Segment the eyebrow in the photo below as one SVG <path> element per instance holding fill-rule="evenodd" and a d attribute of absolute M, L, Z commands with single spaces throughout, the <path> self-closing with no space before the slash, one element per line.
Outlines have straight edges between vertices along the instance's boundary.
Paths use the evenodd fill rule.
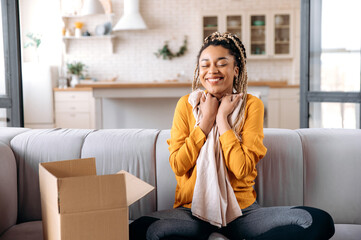
<path fill-rule="evenodd" d="M 217 59 L 218 61 L 221 60 L 225 59 L 228 60 L 228 58 L 226 57 L 221 57 Z M 204 58 L 206 59 L 201 59 L 201 61 L 209 61 L 209 59 L 208 59 Z"/>

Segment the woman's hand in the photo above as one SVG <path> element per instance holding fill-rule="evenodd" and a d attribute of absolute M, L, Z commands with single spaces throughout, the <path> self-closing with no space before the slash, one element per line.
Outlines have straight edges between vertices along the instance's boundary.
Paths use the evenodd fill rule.
<path fill-rule="evenodd" d="M 208 93 L 207 94 L 206 96 L 202 95 L 200 102 L 200 110 L 203 116 L 199 124 L 199 126 L 203 132 L 204 132 L 206 136 L 211 130 L 214 125 L 216 118 L 219 105 L 219 102 L 217 98 Z"/>
<path fill-rule="evenodd" d="M 231 95 L 227 95 L 225 96 L 221 99 L 221 103 L 218 109 L 218 112 L 216 116 L 216 121 L 220 135 L 232 128 L 231 127 L 228 121 L 228 117 L 234 110 L 241 99 L 243 95 L 244 94 L 235 94 Z"/>

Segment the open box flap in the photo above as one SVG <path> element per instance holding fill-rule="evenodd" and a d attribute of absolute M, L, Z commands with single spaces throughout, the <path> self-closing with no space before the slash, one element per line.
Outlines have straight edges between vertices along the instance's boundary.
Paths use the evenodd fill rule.
<path fill-rule="evenodd" d="M 126 189 L 127 205 L 129 206 L 138 200 L 143 197 L 154 189 L 154 187 L 138 178 L 131 174 L 123 170 L 122 170 L 117 173 L 120 175 L 125 175 Z"/>
<path fill-rule="evenodd" d="M 80 176 L 96 175 L 96 167 L 95 158 L 86 158 L 84 159 L 78 159 L 61 161 L 53 162 L 42 163 L 39 165 L 41 165 L 48 171 L 56 177 L 58 178 L 62 178 Z"/>
<path fill-rule="evenodd" d="M 46 206 L 41 206 L 44 207 L 51 208 L 56 212 L 58 212 L 58 186 L 57 188 L 58 179 L 52 174 L 44 168 L 43 163 L 39 163 L 39 183 L 40 187 L 41 199 L 43 199 L 46 204 Z"/>

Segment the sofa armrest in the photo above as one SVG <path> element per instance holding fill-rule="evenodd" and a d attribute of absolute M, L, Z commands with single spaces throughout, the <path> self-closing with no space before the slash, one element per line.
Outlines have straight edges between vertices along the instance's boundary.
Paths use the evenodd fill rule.
<path fill-rule="evenodd" d="M 16 224 L 17 216 L 17 176 L 16 163 L 14 155 L 11 149 L 6 143 L 0 142 L 0 211 L 1 215 L 0 220 L 0 236 L 7 229 Z"/>

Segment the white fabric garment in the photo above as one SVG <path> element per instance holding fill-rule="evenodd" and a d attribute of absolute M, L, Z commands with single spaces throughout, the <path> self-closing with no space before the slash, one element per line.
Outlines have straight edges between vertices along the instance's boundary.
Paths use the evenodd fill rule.
<path fill-rule="evenodd" d="M 229 179 L 220 144 L 218 128 L 215 124 L 208 135 L 205 143 L 201 149 L 197 161 L 197 176 L 194 190 L 191 210 L 193 215 L 218 227 L 226 226 L 230 222 L 242 215 L 242 213 L 231 185 Z M 202 114 L 199 107 L 200 100 L 205 91 L 197 90 L 190 94 L 188 102 L 192 105 L 194 116 L 196 120 L 196 127 L 202 118 Z M 229 120 L 231 126 L 234 126 L 242 104 L 242 99 L 240 101 L 231 115 Z"/>

